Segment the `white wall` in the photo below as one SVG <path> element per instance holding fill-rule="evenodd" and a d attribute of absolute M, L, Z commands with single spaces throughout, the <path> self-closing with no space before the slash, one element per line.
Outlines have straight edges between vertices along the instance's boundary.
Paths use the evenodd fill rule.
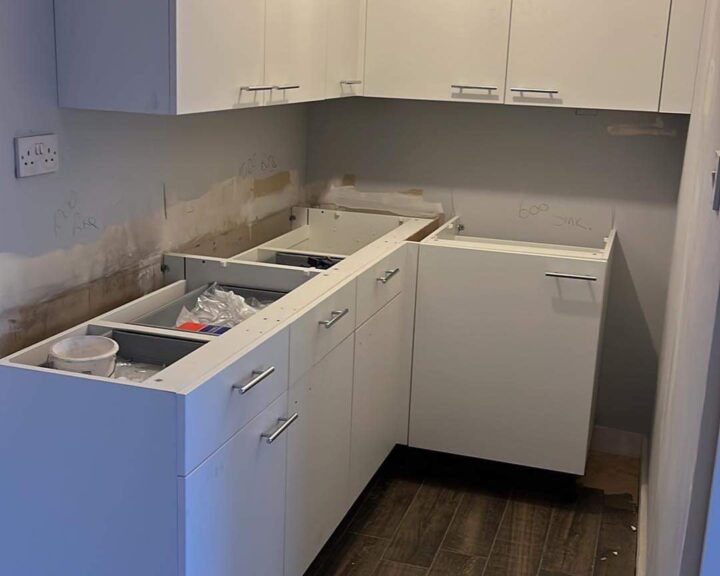
<path fill-rule="evenodd" d="M 172 118 L 65 110 L 57 109 L 52 0 L 0 0 L 0 267 L 0 353 L 26 343 L 30 331 L 34 340 L 103 306 L 103 299 L 116 289 L 129 295 L 149 289 L 159 281 L 159 253 L 211 235 L 243 227 L 252 234 L 252 224 L 300 200 L 305 160 L 306 108 L 296 106 Z M 57 174 L 18 180 L 14 177 L 13 137 L 49 131 L 60 134 L 61 170 Z M 101 285 L 89 288 L 94 280 L 116 276 L 129 269 L 131 278 L 120 276 L 115 286 Z M 59 297 L 54 307 L 38 307 L 38 303 Z"/>
<path fill-rule="evenodd" d="M 718 428 L 720 417 L 720 330 L 716 323 L 720 322 L 719 300 L 720 286 L 720 215 L 712 210 L 713 191 L 711 174 L 717 167 L 720 142 L 720 0 L 709 0 L 706 7 L 702 47 L 686 156 L 679 199 L 677 230 L 674 247 L 665 332 L 661 358 L 649 475 L 648 542 L 648 576 L 696 576 L 698 572 Z M 718 573 L 709 566 L 707 574 Z"/>
<path fill-rule="evenodd" d="M 353 99 L 312 106 L 309 121 L 307 178 L 321 199 L 338 195 L 322 195 L 329 180 L 355 181 L 359 192 L 414 191 L 403 198 L 417 199 L 421 190 L 427 202 L 443 202 L 447 213 L 462 213 L 469 233 L 541 241 L 597 244 L 613 223 L 618 229 L 619 247 L 613 267 L 598 400 L 597 423 L 614 428 L 648 432 L 654 400 L 658 352 L 661 341 L 668 275 L 687 121 L 684 117 L 634 113 L 596 112 L 451 103 Z M 529 217 L 521 209 L 541 205 L 544 211 Z"/>

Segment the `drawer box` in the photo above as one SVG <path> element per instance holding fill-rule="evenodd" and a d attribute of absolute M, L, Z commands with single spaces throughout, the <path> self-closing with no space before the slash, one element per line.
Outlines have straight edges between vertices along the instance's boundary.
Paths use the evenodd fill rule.
<path fill-rule="evenodd" d="M 288 357 L 289 335 L 287 329 L 265 341 L 249 352 L 243 351 L 213 375 L 187 394 L 178 396 L 178 418 L 181 435 L 179 450 L 179 472 L 181 476 L 189 473 L 247 423 L 288 389 Z"/>
<path fill-rule="evenodd" d="M 299 318 L 294 321 L 290 328 L 290 357 L 289 380 L 291 385 L 304 375 L 319 361 L 338 345 L 355 330 L 356 322 L 356 282 L 352 281 L 325 296 L 314 306 Z"/>
<path fill-rule="evenodd" d="M 357 326 L 362 325 L 373 315 L 402 291 L 407 269 L 407 246 L 401 247 L 361 274 L 357 281 Z"/>

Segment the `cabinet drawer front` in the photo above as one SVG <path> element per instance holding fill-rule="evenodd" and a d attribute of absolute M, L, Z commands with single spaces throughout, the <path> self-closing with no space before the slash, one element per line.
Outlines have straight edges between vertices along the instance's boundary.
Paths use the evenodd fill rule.
<path fill-rule="evenodd" d="M 356 329 L 356 283 L 353 281 L 328 295 L 292 324 L 290 328 L 290 357 L 289 380 L 291 384 L 295 382 Z"/>
<path fill-rule="evenodd" d="M 270 445 L 262 435 L 277 429 L 279 419 L 287 417 L 287 393 L 279 398 L 235 435 L 216 453 L 186 478 L 179 478 L 181 541 L 180 546 L 181 576 L 236 576 L 242 574 L 257 576 L 277 576 L 283 574 L 283 565 L 287 434 L 282 434 Z"/>
<path fill-rule="evenodd" d="M 361 325 L 386 304 L 402 291 L 406 270 L 407 258 L 407 248 L 403 246 L 366 271 L 357 280 L 357 326 Z"/>
<path fill-rule="evenodd" d="M 187 474 L 284 392 L 288 386 L 288 354 L 289 338 L 288 331 L 284 330 L 240 357 L 236 358 L 201 385 L 187 395 L 180 397 L 179 420 L 182 424 L 179 460 L 180 475 Z"/>

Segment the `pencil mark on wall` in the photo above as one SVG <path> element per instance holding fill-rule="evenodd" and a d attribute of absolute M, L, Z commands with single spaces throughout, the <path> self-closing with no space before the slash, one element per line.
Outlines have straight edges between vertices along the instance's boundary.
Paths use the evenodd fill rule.
<path fill-rule="evenodd" d="M 90 214 L 84 213 L 78 201 L 76 192 L 71 192 L 69 199 L 63 203 L 63 205 L 56 210 L 53 217 L 53 222 L 55 237 L 61 239 L 74 238 L 85 232 L 99 231 L 101 228 L 95 216 Z"/>
<path fill-rule="evenodd" d="M 239 171 L 239 176 L 245 178 L 274 172 L 278 167 L 278 163 L 274 155 L 270 154 L 260 156 L 256 153 L 255 153 L 243 161 L 240 166 Z"/>
<path fill-rule="evenodd" d="M 522 220 L 534 219 L 540 217 L 551 217 L 554 221 L 552 225 L 555 227 L 564 227 L 581 229 L 587 231 L 592 231 L 592 228 L 584 222 L 582 217 L 575 215 L 569 215 L 553 212 L 552 207 L 549 203 L 525 204 L 525 200 L 521 200 L 518 209 L 518 218 Z"/>

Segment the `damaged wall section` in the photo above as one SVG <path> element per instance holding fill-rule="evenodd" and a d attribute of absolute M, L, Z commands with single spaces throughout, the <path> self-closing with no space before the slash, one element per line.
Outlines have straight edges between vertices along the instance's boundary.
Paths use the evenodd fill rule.
<path fill-rule="evenodd" d="M 0 23 L 0 69 L 4 71 L 0 92 L 0 189 L 3 207 L 0 211 L 0 357 L 161 286 L 160 257 L 164 251 L 178 250 L 224 256 L 239 252 L 289 229 L 289 208 L 302 201 L 305 158 L 306 108 L 299 106 L 234 111 L 174 118 L 57 109 L 52 0 L 34 0 L 7 5 Z M 53 132 L 60 136 L 61 168 L 57 174 L 18 180 L 13 176 L 13 137 Z"/>

